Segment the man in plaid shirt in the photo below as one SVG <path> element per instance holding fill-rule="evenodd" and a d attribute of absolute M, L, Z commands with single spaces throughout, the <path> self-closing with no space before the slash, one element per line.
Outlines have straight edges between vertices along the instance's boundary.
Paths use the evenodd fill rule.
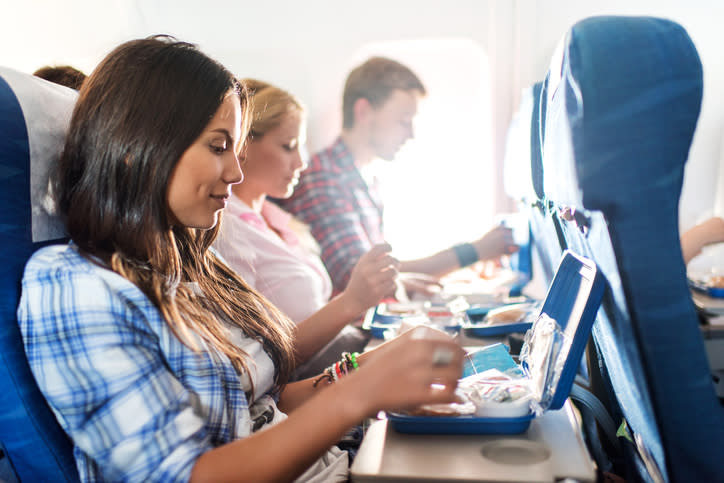
<path fill-rule="evenodd" d="M 336 292 L 343 290 L 358 259 L 375 244 L 384 242 L 383 219 L 383 204 L 374 181 L 364 179 L 362 169 L 377 158 L 392 161 L 399 150 L 413 135 L 413 122 L 420 100 L 427 94 L 423 84 L 409 68 L 393 60 L 374 56 L 351 71 L 346 82 L 343 97 L 343 129 L 333 144 L 314 155 L 290 198 L 279 202 L 281 206 L 309 225 L 321 249 L 321 257 L 330 275 Z M 481 259 L 493 258 L 516 250 L 509 228 L 498 227 L 474 243 L 463 243 L 421 259 L 401 262 L 400 271 L 423 273 L 438 277 Z"/>

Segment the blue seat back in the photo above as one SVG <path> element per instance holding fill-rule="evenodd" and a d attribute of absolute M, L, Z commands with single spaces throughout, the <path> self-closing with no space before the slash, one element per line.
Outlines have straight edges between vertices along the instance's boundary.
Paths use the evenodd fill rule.
<path fill-rule="evenodd" d="M 611 406 L 627 423 L 635 444 L 630 445 L 632 478 L 650 481 L 724 481 L 721 459 L 724 454 L 724 411 L 715 394 L 698 322 L 688 288 L 679 239 L 678 206 L 686 160 L 700 110 L 702 93 L 702 65 L 687 31 L 673 21 L 648 17 L 606 17 L 592 17 L 576 23 L 567 33 L 560 58 L 551 63 L 547 85 L 543 160 L 544 192 L 560 210 L 572 209 L 562 227 L 565 240 L 570 249 L 594 259 L 607 278 L 607 288 L 593 335 L 616 404 Z"/>
<path fill-rule="evenodd" d="M 534 276 L 533 243 L 531 232 L 529 211 L 535 197 L 532 182 L 530 156 L 530 121 L 536 107 L 540 84 L 522 89 L 520 104 L 510 124 L 507 135 L 503 177 L 505 192 L 510 197 L 518 204 L 519 213 L 516 217 L 511 219 L 509 224 L 513 229 L 514 238 L 519 247 L 518 251 L 510 256 L 510 267 L 517 272 L 518 278 L 512 285 L 510 289 L 510 296 L 518 296 Z"/>
<path fill-rule="evenodd" d="M 533 103 L 529 121 L 530 125 L 528 141 L 530 170 L 524 174 L 531 176 L 532 194 L 528 201 L 528 213 L 531 229 L 531 246 L 537 262 L 535 266 L 540 267 L 542 283 L 547 287 L 551 283 L 563 253 L 567 247 L 560 243 L 563 239 L 559 236 L 556 215 L 544 193 L 543 186 L 543 168 L 542 159 L 544 118 L 545 114 L 545 82 L 538 82 L 532 88 Z"/>
<path fill-rule="evenodd" d="M 48 170 L 58 159 L 77 94 L 72 90 L 5 68 L 0 68 L 0 264 L 0 385 L 0 440 L 5 456 L 21 481 L 77 481 L 78 477 L 70 441 L 58 424 L 35 382 L 27 362 L 16 317 L 23 268 L 30 255 L 41 246 L 64 239 L 62 224 L 54 214 L 48 191 Z"/>

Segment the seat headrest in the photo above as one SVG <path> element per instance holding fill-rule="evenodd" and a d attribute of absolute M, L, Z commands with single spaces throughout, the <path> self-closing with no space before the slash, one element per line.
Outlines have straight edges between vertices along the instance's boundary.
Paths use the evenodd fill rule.
<path fill-rule="evenodd" d="M 546 137 L 544 143 L 544 190 L 550 199 L 572 207 L 599 210 L 618 202 L 630 204 L 632 193 L 643 198 L 650 197 L 660 177 L 666 177 L 686 160 L 699 112 L 702 93 L 702 66 L 695 47 L 685 30 L 675 22 L 660 18 L 603 16 L 589 18 L 575 24 L 565 36 L 560 56 L 554 56 L 549 73 L 560 73 L 560 81 L 550 77 L 547 87 Z M 641 173 L 646 173 L 646 182 L 642 182 Z"/>
<path fill-rule="evenodd" d="M 34 76 L 18 72 L 8 68 L 0 67 L 0 78 L 6 85 L 4 90 L 7 96 L 14 96 L 21 112 L 5 118 L 3 122 L 6 134 L 0 142 L 13 152 L 9 156 L 23 155 L 22 151 L 27 150 L 30 187 L 30 196 L 32 219 L 32 242 L 40 242 L 65 237 L 63 225 L 56 215 L 50 196 L 48 178 L 50 169 L 57 161 L 62 147 L 74 104 L 78 94 L 75 90 L 49 82 Z M 27 144 L 16 140 L 27 137 Z M 27 198 L 15 201 L 22 204 L 27 202 Z M 24 169 L 16 165 L 16 169 Z"/>
<path fill-rule="evenodd" d="M 535 195 L 532 184 L 531 167 L 531 122 L 537 111 L 536 86 L 528 86 L 521 91 L 521 98 L 518 109 L 514 115 L 508 129 L 504 162 L 503 182 L 506 194 L 515 200 L 533 199 Z"/>
<path fill-rule="evenodd" d="M 546 80 L 536 83 L 533 87 L 533 98 L 534 102 L 530 130 L 530 164 L 531 180 L 535 199 L 541 201 L 545 199 L 543 187 L 543 173 L 542 156 L 544 133 L 543 129 L 544 125 L 546 106 L 546 92 L 545 88 Z"/>

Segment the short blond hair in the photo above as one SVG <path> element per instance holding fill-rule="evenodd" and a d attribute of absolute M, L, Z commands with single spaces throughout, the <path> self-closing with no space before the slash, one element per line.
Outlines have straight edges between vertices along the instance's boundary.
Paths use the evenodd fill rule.
<path fill-rule="evenodd" d="M 287 91 L 260 80 L 248 78 L 239 81 L 247 90 L 249 97 L 250 123 L 249 140 L 259 138 L 269 131 L 280 125 L 286 115 L 292 113 L 304 114 L 305 109 L 301 101 Z"/>
<path fill-rule="evenodd" d="M 410 91 L 415 90 L 424 96 L 426 91 L 424 86 L 416 74 L 408 67 L 394 60 L 383 57 L 372 57 L 352 70 L 348 76 L 345 85 L 343 95 L 343 128 L 350 128 L 354 127 L 354 103 L 361 98 L 367 99 L 373 107 L 377 107 L 386 101 L 394 90 Z"/>

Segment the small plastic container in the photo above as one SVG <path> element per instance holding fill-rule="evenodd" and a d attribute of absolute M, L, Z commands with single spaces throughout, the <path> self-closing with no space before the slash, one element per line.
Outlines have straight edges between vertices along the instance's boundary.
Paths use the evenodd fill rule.
<path fill-rule="evenodd" d="M 517 418 L 527 416 L 530 412 L 530 403 L 528 399 L 519 399 L 521 400 L 506 402 L 494 402 L 490 401 L 479 404 L 476 404 L 477 409 L 475 415 L 482 418 Z"/>
<path fill-rule="evenodd" d="M 491 337 L 515 333 L 523 333 L 530 329 L 539 309 L 538 303 L 530 301 L 502 305 L 488 311 L 485 316 L 474 321 L 470 316 L 468 317 L 471 321 L 463 326 L 463 330 L 465 334 L 471 337 Z M 495 313 L 500 314 L 508 310 L 518 313 L 518 318 L 508 321 L 495 321 Z"/>

